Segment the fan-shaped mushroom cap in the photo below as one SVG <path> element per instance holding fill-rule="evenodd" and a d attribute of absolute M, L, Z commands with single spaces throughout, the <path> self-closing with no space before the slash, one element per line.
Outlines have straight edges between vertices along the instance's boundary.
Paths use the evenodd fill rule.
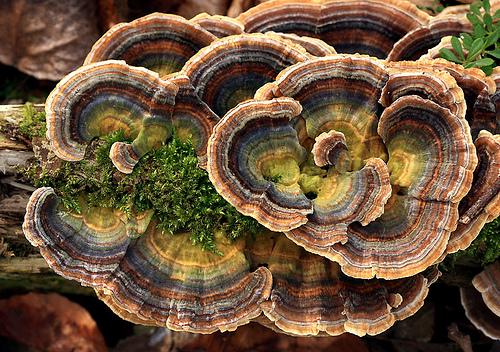
<path fill-rule="evenodd" d="M 454 50 L 451 43 L 451 36 L 448 36 L 441 38 L 440 42 L 435 46 L 429 49 L 426 54 L 423 55 L 419 58 L 422 60 L 432 59 L 436 59 L 441 57 L 440 51 L 442 48 L 446 48 L 452 51 L 454 51 Z M 464 53 L 468 52 L 464 49 Z"/>
<path fill-rule="evenodd" d="M 114 26 L 96 42 L 85 60 L 85 64 L 112 59 L 125 60 L 129 65 L 145 67 L 164 75 L 179 71 L 187 60 L 202 48 L 210 44 L 216 37 L 198 25 L 179 16 L 167 14 L 154 13 L 127 23 L 121 23 Z"/>
<path fill-rule="evenodd" d="M 206 13 L 200 13 L 191 19 L 190 21 L 200 26 L 217 37 L 220 38 L 232 35 L 235 35 L 244 33 L 244 28 L 243 24 L 239 21 L 233 18 L 225 16 L 215 15 L 210 15 Z"/>
<path fill-rule="evenodd" d="M 340 53 L 361 53 L 383 58 L 387 56 L 394 44 L 408 32 L 428 22 L 431 17 L 407 1 L 395 0 L 365 0 L 361 1 L 335 0 L 300 1 L 296 0 L 271 0 L 263 3 L 245 12 L 237 17 L 245 26 L 245 32 L 265 32 L 270 31 L 295 34 L 319 38 L 331 45 Z"/>
<path fill-rule="evenodd" d="M 492 221 L 500 215 L 500 135 L 493 135 L 487 131 L 482 130 L 475 142 L 476 149 L 479 162 L 474 172 L 473 184 L 470 191 L 464 199 L 460 202 L 459 209 L 460 216 L 458 225 L 456 230 L 452 232 L 446 251 L 441 259 L 444 259 L 444 255 L 467 248 L 478 235 L 485 223 Z"/>
<path fill-rule="evenodd" d="M 379 101 L 383 106 L 389 106 L 399 98 L 403 96 L 412 95 L 416 95 L 434 102 L 449 110 L 454 114 L 458 116 L 465 116 L 467 107 L 462 89 L 458 86 L 455 80 L 449 73 L 432 68 L 432 60 L 431 67 L 426 67 L 426 62 L 423 60 L 417 63 L 413 62 L 399 62 L 396 69 L 389 68 L 390 76 L 382 91 L 382 95 Z"/>
<path fill-rule="evenodd" d="M 329 166 L 340 165 L 340 169 L 343 171 L 347 171 L 351 169 L 350 156 L 349 156 L 344 134 L 334 130 L 323 133 L 316 137 L 314 146 L 311 151 L 313 155 L 315 164 L 320 167 Z"/>
<path fill-rule="evenodd" d="M 417 60 L 429 50 L 439 44 L 442 38 L 446 36 L 457 36 L 463 32 L 468 32 L 472 31 L 472 25 L 464 16 L 449 16 L 447 17 L 439 17 L 431 20 L 429 23 L 412 30 L 405 35 L 405 36 L 395 43 L 387 58 L 388 61 Z"/>
<path fill-rule="evenodd" d="M 480 130 L 484 129 L 493 132 L 498 131 L 498 124 L 495 115 L 495 108 L 492 100 L 492 96 L 495 92 L 496 88 L 495 82 L 491 77 L 487 77 L 480 69 L 474 68 L 466 69 L 462 66 L 443 59 L 437 59 L 431 60 L 426 59 L 413 62 L 392 62 L 388 64 L 393 68 L 398 68 L 411 66 L 415 68 L 422 67 L 422 68 L 446 71 L 455 79 L 458 85 L 463 91 L 467 105 L 466 118 L 470 125 L 472 137 L 476 138 Z"/>
<path fill-rule="evenodd" d="M 293 33 L 277 33 L 272 31 L 264 33 L 267 35 L 276 36 L 280 38 L 289 40 L 296 44 L 302 46 L 310 54 L 318 57 L 336 54 L 336 52 L 334 48 L 323 41 L 319 39 L 305 36 L 300 36 Z"/>
<path fill-rule="evenodd" d="M 299 184 L 295 197 L 305 195 L 312 199 L 299 221 L 291 222 L 280 217 L 280 231 L 285 231 L 288 237 L 308 250 L 338 262 L 347 275 L 359 278 L 377 277 L 391 279 L 411 276 L 424 270 L 436 261 L 444 251 L 451 231 L 455 230 L 458 219 L 458 203 L 469 191 L 477 158 L 464 113 L 463 97 L 450 75 L 438 72 L 435 77 L 427 70 L 386 68 L 383 63 L 372 58 L 358 56 L 339 55 L 313 59 L 292 66 L 278 75 L 276 81 L 261 88 L 256 95 L 259 100 L 283 97 L 295 98 L 302 106 L 302 113 L 290 121 L 271 119 L 262 107 L 274 100 L 254 102 L 245 114 L 262 115 L 258 121 L 273 121 L 283 129 L 285 125 L 296 128 L 291 143 L 306 143 L 305 151 L 313 151 L 313 155 L 286 170 L 295 170 L 291 179 L 287 173 L 287 183 L 265 181 L 261 171 L 259 188 L 255 185 L 257 158 L 247 156 L 257 148 L 249 146 L 260 141 L 259 146 L 281 137 L 262 128 L 262 124 L 250 124 L 240 105 L 221 120 L 209 143 L 209 174 L 218 191 L 239 210 L 251 204 L 252 212 L 244 213 L 253 216 L 271 230 L 269 204 L 262 206 L 270 197 L 257 197 L 246 204 L 245 200 L 277 187 L 291 186 L 290 179 Z M 312 160 L 319 155 L 320 143 L 310 145 L 310 139 L 336 132 L 343 132 L 351 161 L 349 172 L 330 166 L 328 170 L 320 169 Z M 277 148 L 265 147 L 267 158 L 272 159 Z M 413 88 L 405 89 L 404 80 L 410 85 L 415 81 Z M 389 160 L 390 179 L 384 160 Z M 431 99 L 442 100 L 443 107 L 435 103 Z M 276 170 L 271 179 L 283 172 Z M 384 110 L 378 103 L 390 105 Z"/>
<path fill-rule="evenodd" d="M 500 261 L 497 261 L 492 264 L 488 265 L 484 270 L 473 278 L 472 283 L 475 288 L 481 293 L 483 300 L 488 308 L 496 315 L 500 318 Z"/>
<path fill-rule="evenodd" d="M 282 235 L 259 235 L 250 248 L 250 256 L 255 266 L 266 262 L 273 276 L 273 286 L 269 300 L 261 304 L 264 313 L 270 321 L 266 326 L 271 325 L 288 334 L 297 335 L 337 335 L 348 332 L 361 336 L 368 334 L 373 335 L 385 331 L 397 321 L 412 315 L 423 305 L 430 283 L 424 275 L 420 274 L 413 277 L 394 281 L 374 280 L 356 280 L 345 277 L 340 271 L 339 265 L 325 258 L 310 253 L 299 247 Z"/>
<path fill-rule="evenodd" d="M 56 155 L 65 160 L 74 161 L 83 159 L 86 144 L 95 137 L 105 135 L 116 130 L 123 130 L 127 136 L 134 139 L 132 144 L 115 143 L 112 148 L 110 157 L 121 172 L 131 172 L 138 158 L 154 147 L 161 144 L 171 133 L 171 117 L 178 87 L 171 82 L 160 79 L 156 73 L 145 69 L 128 66 L 122 61 L 111 60 L 84 66 L 66 76 L 49 95 L 45 107 L 47 118 L 47 136 Z"/>
<path fill-rule="evenodd" d="M 460 287 L 461 303 L 465 310 L 465 314 L 477 329 L 481 331 L 487 336 L 493 339 L 500 339 L 500 317 L 494 314 L 485 304 L 480 293 L 475 289 L 471 287 Z"/>
<path fill-rule="evenodd" d="M 250 101 L 240 104 L 229 112 L 215 127 L 210 139 L 207 152 L 209 177 L 218 192 L 244 215 L 250 215 L 269 228 L 275 231 L 284 231 L 299 226 L 307 221 L 306 215 L 312 212 L 312 203 L 302 192 L 299 185 L 300 170 L 299 165 L 304 162 L 307 154 L 304 148 L 299 144 L 296 132 L 288 122 L 292 118 L 300 113 L 301 106 L 292 99 L 283 98 L 269 101 Z M 279 185 L 272 181 L 277 178 L 281 179 Z"/>
<path fill-rule="evenodd" d="M 364 160 L 375 157 L 387 160 L 387 152 L 379 135 L 376 130 L 378 121 L 377 112 L 380 108 L 378 101 L 382 90 L 388 78 L 388 73 L 380 60 L 359 56 L 334 55 L 323 58 L 316 58 L 293 66 L 279 74 L 273 87 L 267 88 L 267 93 L 277 97 L 282 96 L 291 97 L 299 101 L 303 108 L 301 115 L 305 120 L 307 133 L 311 138 L 315 138 L 320 134 L 333 129 L 344 134 L 351 158 L 353 170 L 358 170 L 363 166 Z M 259 98 L 264 98 L 262 93 Z"/>
<path fill-rule="evenodd" d="M 488 266 L 480 273 L 474 277 L 472 281 L 473 287 L 461 288 L 460 292 L 462 304 L 465 310 L 466 315 L 476 328 L 480 330 L 487 336 L 493 339 L 500 340 L 500 262 L 497 261 Z"/>
<path fill-rule="evenodd" d="M 115 310 L 125 318 L 131 318 L 135 321 L 151 323 L 171 329 L 203 333 L 209 333 L 219 330 L 232 330 L 258 316 L 261 312 L 259 305 L 269 297 L 272 281 L 271 275 L 266 268 L 260 268 L 250 273 L 250 265 L 243 253 L 244 241 L 228 243 L 221 239 L 216 243 L 225 256 L 205 252 L 200 248 L 189 244 L 189 234 L 167 235 L 158 230 L 154 219 L 139 238 L 131 239 L 127 234 L 124 219 L 109 209 L 88 209 L 79 216 L 67 212 L 58 205 L 58 199 L 51 188 L 40 188 L 33 193 L 28 205 L 23 230 L 32 244 L 39 247 L 42 254 L 53 269 L 60 274 L 95 288 Z"/>
<path fill-rule="evenodd" d="M 172 122 L 175 133 L 178 138 L 183 141 L 191 141 L 196 151 L 198 158 L 200 167 L 206 168 L 206 153 L 208 140 L 216 123 L 219 121 L 219 117 L 196 95 L 195 90 L 187 76 L 179 73 L 175 73 L 165 77 L 180 88 L 175 99 L 175 105 L 172 117 Z"/>
<path fill-rule="evenodd" d="M 349 225 L 358 222 L 365 226 L 380 216 L 384 210 L 384 206 L 391 195 L 391 186 L 389 182 L 389 171 L 384 161 L 378 158 L 371 158 L 366 161 L 366 165 L 360 171 L 342 173 L 338 174 L 337 171 L 330 173 L 324 178 L 318 180 L 319 176 L 307 177 L 303 182 L 303 187 L 307 192 L 307 181 L 320 184 L 312 188 L 317 195 L 313 202 L 314 212 L 308 218 L 308 222 L 300 227 L 292 229 L 286 232 L 287 237 L 311 252 L 320 254 L 335 260 L 329 254 L 330 247 L 338 243 L 346 243 L 349 239 L 347 233 Z"/>
<path fill-rule="evenodd" d="M 240 102 L 252 98 L 255 93 L 262 85 L 275 79 L 278 73 L 288 66 L 308 59 L 310 55 L 301 47 L 290 42 L 261 34 L 245 34 L 218 39 L 209 46 L 201 50 L 187 62 L 181 72 L 189 77 L 197 95 L 220 117 Z"/>

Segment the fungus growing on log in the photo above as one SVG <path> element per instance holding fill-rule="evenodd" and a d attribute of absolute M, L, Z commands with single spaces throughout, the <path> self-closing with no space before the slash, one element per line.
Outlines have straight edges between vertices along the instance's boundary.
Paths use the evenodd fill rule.
<path fill-rule="evenodd" d="M 179 71 L 187 60 L 202 48 L 210 44 L 216 37 L 195 23 L 175 15 L 155 13 L 127 23 L 122 23 L 114 26 L 96 42 L 85 60 L 85 64 L 113 59 L 126 61 L 129 65 L 145 67 L 158 73 L 162 76 L 171 73 Z"/>
<path fill-rule="evenodd" d="M 59 205 L 58 199 L 51 188 L 39 188 L 33 193 L 28 205 L 23 229 L 28 240 L 40 249 L 41 253 L 53 269 L 61 275 L 96 289 L 114 307 L 116 312 L 127 318 L 129 313 L 137 316 L 136 321 L 152 323 L 171 329 L 202 333 L 230 330 L 247 323 L 261 313 L 260 304 L 269 297 L 272 282 L 271 273 L 263 266 L 250 273 L 250 264 L 243 253 L 244 239 L 231 243 L 223 239 L 217 243 L 224 256 L 206 252 L 188 242 L 188 234 L 166 235 L 156 228 L 153 218 L 138 239 L 133 239 L 128 235 L 123 213 L 107 208 L 90 208 L 78 215 L 71 214 Z"/>
<path fill-rule="evenodd" d="M 449 17 L 440 17 L 432 19 L 429 23 L 412 30 L 405 35 L 405 36 L 395 43 L 387 58 L 388 62 L 389 61 L 417 60 L 429 50 L 439 44 L 442 38 L 448 36 L 458 36 L 460 33 L 472 31 L 472 25 L 464 16 L 451 16 Z"/>
<path fill-rule="evenodd" d="M 473 287 L 468 287 L 460 289 L 462 303 L 467 317 L 477 329 L 481 330 L 485 335 L 493 339 L 500 340 L 500 261 L 496 262 L 488 266 L 480 273 L 474 277 L 472 281 Z"/>
<path fill-rule="evenodd" d="M 273 81 L 278 74 L 285 68 L 295 63 L 307 60 L 310 56 L 302 47 L 285 40 L 281 40 L 275 37 L 262 34 L 242 34 L 242 35 L 226 37 L 215 41 L 209 46 L 202 49 L 187 62 L 181 72 L 189 78 L 197 96 L 214 112 L 221 118 L 228 111 L 242 101 L 252 98 L 258 88 L 267 83 Z"/>
<path fill-rule="evenodd" d="M 52 149 L 59 158 L 70 161 L 81 160 L 84 156 L 86 146 L 93 138 L 106 135 L 115 130 L 123 130 L 127 136 L 133 140 L 131 144 L 115 143 L 112 148 L 110 157 L 117 168 L 124 173 L 130 173 L 140 157 L 153 148 L 162 144 L 171 135 L 171 119 L 178 87 L 170 81 L 160 79 L 157 73 L 145 69 L 128 66 L 122 61 L 111 60 L 84 66 L 65 77 L 50 94 L 46 102 L 47 134 Z"/>
<path fill-rule="evenodd" d="M 208 148 L 208 169 L 211 179 L 219 193 L 242 213 L 252 216 L 272 231 L 284 231 L 288 237 L 310 252 L 320 254 L 339 263 L 344 273 L 352 277 L 397 279 L 421 272 L 434 263 L 444 252 L 451 232 L 455 229 L 458 219 L 458 203 L 469 191 L 477 160 L 469 129 L 464 117 L 463 98 L 449 74 L 440 74 L 435 77 L 418 70 L 386 68 L 383 63 L 367 57 L 340 55 L 310 60 L 294 65 L 280 73 L 275 81 L 257 92 L 258 100 L 240 105 L 227 114 L 214 129 Z M 310 148 L 299 143 L 307 139 L 299 136 L 305 133 L 311 138 L 323 139 L 323 133 L 333 134 L 340 131 L 344 136 L 349 158 L 344 157 L 340 167 L 313 163 L 321 155 L 318 149 L 323 144 L 323 153 L 329 153 L 330 144 L 317 142 Z M 296 111 L 285 117 L 274 110 L 271 117 L 269 106 L 282 104 L 297 106 L 283 110 Z M 412 86 L 414 77 L 420 77 L 413 89 L 405 90 L 400 80 Z M 385 93 L 382 103 L 390 104 L 384 110 L 378 102 Z M 444 108 L 432 101 L 442 97 Z M 389 93 L 388 82 L 398 88 Z M 285 96 L 295 100 L 283 100 Z"/>
<path fill-rule="evenodd" d="M 428 22 L 431 17 L 407 1 L 395 0 L 367 0 L 354 2 L 345 0 L 302 1 L 292 0 L 270 0 L 250 9 L 237 17 L 244 25 L 246 32 L 263 32 L 271 31 L 285 33 L 294 33 L 298 35 L 319 38 L 331 45 L 340 53 L 359 53 L 384 58 L 388 55 L 394 44 L 408 32 Z"/>
<path fill-rule="evenodd" d="M 361 336 L 366 334 L 374 335 L 385 331 L 397 321 L 414 314 L 422 305 L 428 291 L 428 287 L 433 281 L 433 271 L 408 278 L 393 281 L 377 280 L 356 280 L 345 277 L 341 272 L 338 264 L 320 256 L 309 253 L 289 240 L 281 234 L 261 235 L 249 245 L 250 258 L 255 265 L 266 263 L 273 277 L 273 284 L 269 300 L 261 304 L 263 311 L 269 322 L 260 317 L 258 321 L 269 327 L 294 335 L 337 335 L 348 332 Z"/>

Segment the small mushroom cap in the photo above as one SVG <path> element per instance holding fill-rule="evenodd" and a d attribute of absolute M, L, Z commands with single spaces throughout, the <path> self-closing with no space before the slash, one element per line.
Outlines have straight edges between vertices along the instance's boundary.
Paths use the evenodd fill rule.
<path fill-rule="evenodd" d="M 337 53 L 333 47 L 329 45 L 325 42 L 319 39 L 305 36 L 300 36 L 293 33 L 276 33 L 271 31 L 264 33 L 267 35 L 276 36 L 280 38 L 289 40 L 292 42 L 301 46 L 305 49 L 312 55 L 320 57 L 330 55 L 336 54 Z"/>
<path fill-rule="evenodd" d="M 472 287 L 462 287 L 460 290 L 462 307 L 463 306 L 467 317 L 477 329 L 481 331 L 490 338 L 496 340 L 500 340 L 500 317 L 496 315 L 490 310 L 488 308 L 482 299 L 480 293 Z"/>
<path fill-rule="evenodd" d="M 495 134 L 498 129 L 498 122 L 495 113 L 495 107 L 492 101 L 496 88 L 495 82 L 491 77 L 487 77 L 482 70 L 475 68 L 466 69 L 462 66 L 443 59 L 437 59 L 431 60 L 426 59 L 420 60 L 413 63 L 407 62 L 394 62 L 389 63 L 390 67 L 395 68 L 413 66 L 416 68 L 419 66 L 429 69 L 439 70 L 448 72 L 456 81 L 458 86 L 462 89 L 465 97 L 467 107 L 466 118 L 470 126 L 472 137 L 476 138 L 480 130 L 485 129 Z"/>
<path fill-rule="evenodd" d="M 358 170 L 363 166 L 364 160 L 375 157 L 387 160 L 387 152 L 382 140 L 376 131 L 378 120 L 377 114 L 380 109 L 378 102 L 382 90 L 388 78 L 388 73 L 380 60 L 354 55 L 334 55 L 329 57 L 311 59 L 305 62 L 297 64 L 285 70 L 278 75 L 273 88 L 268 88 L 268 93 L 272 92 L 275 97 L 287 96 L 299 101 L 303 108 L 301 115 L 305 120 L 307 134 L 313 139 L 322 133 L 333 129 L 344 134 L 351 158 L 353 170 Z"/>
<path fill-rule="evenodd" d="M 481 293 L 483 301 L 490 310 L 496 315 L 500 318 L 500 261 L 497 261 L 485 267 L 483 271 L 474 277 L 472 281 L 473 286 Z"/>
<path fill-rule="evenodd" d="M 127 23 L 121 23 L 114 26 L 96 42 L 85 60 L 85 64 L 113 59 L 124 60 L 130 65 L 144 67 L 164 75 L 179 71 L 188 59 L 202 48 L 210 44 L 216 37 L 198 25 L 179 16 L 159 13 L 154 13 Z"/>
<path fill-rule="evenodd" d="M 432 19 L 429 23 L 423 25 L 408 32 L 405 36 L 395 43 L 387 58 L 388 62 L 389 61 L 417 60 L 430 49 L 439 44 L 442 38 L 448 36 L 456 36 L 464 32 L 468 33 L 472 31 L 472 25 L 464 16 L 450 16 L 448 17 L 440 17 Z"/>
<path fill-rule="evenodd" d="M 280 330 L 290 335 L 337 335 L 348 332 L 361 336 L 366 334 L 373 335 L 383 332 L 393 325 L 395 321 L 403 319 L 413 314 L 422 306 L 431 282 L 422 273 L 410 278 L 392 281 L 376 280 L 355 280 L 342 275 L 339 265 L 323 257 L 309 253 L 280 234 L 258 235 L 254 242 L 249 246 L 250 256 L 254 265 L 266 264 L 273 276 L 273 286 L 269 300 L 261 304 L 265 315 L 270 321 L 266 325 L 273 325 Z"/>
<path fill-rule="evenodd" d="M 209 46 L 201 50 L 187 62 L 181 72 L 188 76 L 195 91 L 202 101 L 206 103 L 211 110 L 220 117 L 239 103 L 253 97 L 258 88 L 275 79 L 279 72 L 291 65 L 308 59 L 310 55 L 300 46 L 284 40 L 262 34 L 245 34 L 227 37 L 215 41 Z"/>
<path fill-rule="evenodd" d="M 215 125 L 219 120 L 218 116 L 196 95 L 195 90 L 187 76 L 179 73 L 168 75 L 168 79 L 179 87 L 179 90 L 175 100 L 175 105 L 172 117 L 172 123 L 176 136 L 182 141 L 191 141 L 196 151 L 199 162 L 199 166 L 205 169 L 207 161 L 206 153 L 209 138 Z"/>
<path fill-rule="evenodd" d="M 140 156 L 164 142 L 171 132 L 171 118 L 178 87 L 170 81 L 163 80 L 155 73 L 146 69 L 129 66 L 122 61 L 111 60 L 84 66 L 66 76 L 49 95 L 45 107 L 47 118 L 47 135 L 52 149 L 58 157 L 70 161 L 82 160 L 86 146 L 93 138 L 105 135 L 117 130 L 123 130 L 125 135 L 133 139 L 132 145 L 114 145 L 110 157 L 119 170 L 129 174 Z"/>
<path fill-rule="evenodd" d="M 432 68 L 433 61 L 429 61 L 429 68 L 425 60 L 421 60 L 417 62 L 408 61 L 406 62 L 399 62 L 395 68 L 389 68 L 390 76 L 385 86 L 382 91 L 382 95 L 379 101 L 383 106 L 389 106 L 400 97 L 408 95 L 417 95 L 423 98 L 431 100 L 435 103 L 449 109 L 454 114 L 458 116 L 465 116 L 467 108 L 463 92 L 454 79 L 448 72 Z"/>
<path fill-rule="evenodd" d="M 57 197 L 51 188 L 40 188 L 35 191 L 29 201 L 23 229 L 26 236 L 32 244 L 39 247 L 42 254 L 52 268 L 61 275 L 95 288 L 108 304 L 123 317 L 137 322 L 163 326 L 170 329 L 201 333 L 230 330 L 247 323 L 261 313 L 260 303 L 267 299 L 270 293 L 272 282 L 271 273 L 265 268 L 259 268 L 250 273 L 250 264 L 245 257 L 243 250 L 245 244 L 243 240 L 230 243 L 221 238 L 216 244 L 225 256 L 205 252 L 200 248 L 189 244 L 189 234 L 180 234 L 169 236 L 157 229 L 155 220 L 151 220 L 144 233 L 135 240 L 128 236 L 123 214 L 108 208 L 87 208 L 80 216 L 66 212 L 59 204 Z"/>
<path fill-rule="evenodd" d="M 347 233 L 349 225 L 358 222 L 365 226 L 380 216 L 384 210 L 384 206 L 391 195 L 391 189 L 389 171 L 384 161 L 377 158 L 371 158 L 366 161 L 366 165 L 358 171 L 327 175 L 326 178 L 321 179 L 321 183 L 318 189 L 317 197 L 312 201 L 314 212 L 308 216 L 308 223 L 286 232 L 286 236 L 310 252 L 320 254 L 334 260 L 329 254 L 331 247 L 337 243 L 346 243 L 349 239 Z"/>
<path fill-rule="evenodd" d="M 349 165 L 341 168 L 346 171 L 351 169 L 350 162 L 350 158 L 348 154 L 348 150 L 344 134 L 334 130 L 328 132 L 324 132 L 315 138 L 315 143 L 311 151 L 313 155 L 315 164 L 320 167 L 337 165 L 343 163 Z"/>
<path fill-rule="evenodd" d="M 459 207 L 460 219 L 456 230 L 452 232 L 446 251 L 441 259 L 444 259 L 444 255 L 461 250 L 466 249 L 478 235 L 485 224 L 500 216 L 500 136 L 492 134 L 484 130 L 479 133 L 479 137 L 475 141 L 476 150 L 478 158 L 478 164 L 474 172 L 473 184 L 470 191 L 465 198 L 461 200 Z"/>
<path fill-rule="evenodd" d="M 215 15 L 210 15 L 206 13 L 200 13 L 191 19 L 190 22 L 195 23 L 214 35 L 219 38 L 226 37 L 232 35 L 236 35 L 244 33 L 244 28 L 243 24 L 239 21 L 233 18 L 225 16 Z"/>
<path fill-rule="evenodd" d="M 259 101 L 251 100 L 240 104 L 229 112 L 215 127 L 208 144 L 208 170 L 210 179 L 218 192 L 242 214 L 251 216 L 273 231 L 285 231 L 301 225 L 307 221 L 306 215 L 312 212 L 311 202 L 301 191 L 298 183 L 300 174 L 299 166 L 305 159 L 307 151 L 298 143 L 297 134 L 288 121 L 301 112 L 301 106 L 292 99 L 284 98 L 267 101 Z M 278 185 L 271 180 L 276 177 L 282 178 L 283 186 Z"/>
<path fill-rule="evenodd" d="M 246 11 L 237 17 L 245 26 L 245 32 L 264 32 L 271 31 L 285 33 L 293 33 L 299 35 L 319 38 L 335 48 L 339 53 L 361 53 L 381 58 L 385 58 L 389 53 L 395 42 L 413 29 L 428 22 L 431 17 L 407 1 L 395 0 L 368 0 L 360 1 L 338 0 L 308 1 L 288 0 L 272 0 L 263 3 Z"/>

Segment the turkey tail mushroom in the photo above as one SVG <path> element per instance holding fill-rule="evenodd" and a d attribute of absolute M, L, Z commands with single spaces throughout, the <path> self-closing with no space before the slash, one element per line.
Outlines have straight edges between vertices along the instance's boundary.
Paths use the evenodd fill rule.
<path fill-rule="evenodd" d="M 125 319 L 144 324 L 162 326 L 172 329 L 200 333 L 211 333 L 217 331 L 233 330 L 261 314 L 260 304 L 268 298 L 272 283 L 271 273 L 265 268 L 259 268 L 252 272 L 243 252 L 244 239 L 231 243 L 227 240 L 219 239 L 217 245 L 224 256 L 206 252 L 190 243 L 188 233 L 169 236 L 158 229 L 154 217 L 139 236 L 130 236 L 127 227 L 126 217 L 118 211 L 108 208 L 87 208 L 79 215 L 71 214 L 60 205 L 57 197 L 51 188 L 40 188 L 35 191 L 29 201 L 23 227 L 26 236 L 31 243 L 38 247 L 51 268 L 64 277 L 76 280 L 87 286 L 95 288 L 99 295 L 114 311 Z"/>

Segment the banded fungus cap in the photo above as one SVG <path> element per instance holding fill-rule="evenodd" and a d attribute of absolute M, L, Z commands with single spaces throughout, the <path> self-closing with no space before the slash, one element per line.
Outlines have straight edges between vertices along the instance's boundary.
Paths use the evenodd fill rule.
<path fill-rule="evenodd" d="M 466 114 L 466 119 L 470 125 L 472 137 L 476 138 L 480 130 L 487 130 L 493 133 L 497 133 L 499 127 L 495 111 L 495 107 L 492 100 L 496 90 L 495 81 L 490 77 L 486 76 L 484 72 L 477 68 L 472 68 L 466 69 L 462 66 L 440 58 L 432 60 L 423 59 L 413 62 L 391 62 L 387 64 L 391 67 L 397 69 L 410 66 L 416 69 L 420 67 L 428 69 L 439 70 L 447 72 L 456 80 L 457 84 L 463 91 L 467 107 Z"/>
<path fill-rule="evenodd" d="M 473 184 L 469 193 L 461 201 L 459 205 L 459 214 L 460 216 L 457 228 L 452 232 L 445 252 L 440 260 L 444 259 L 445 255 L 460 250 L 466 249 L 479 234 L 484 225 L 500 216 L 500 135 L 493 135 L 487 131 L 483 130 L 475 141 L 475 145 L 478 158 L 478 164 L 474 172 Z"/>
<path fill-rule="evenodd" d="M 377 277 L 391 279 L 411 276 L 424 270 L 435 262 L 444 252 L 451 231 L 455 229 L 458 219 L 458 203 L 469 190 L 477 161 L 468 126 L 463 116 L 463 99 L 450 76 L 445 74 L 434 77 L 418 70 L 397 72 L 371 57 L 339 55 L 309 60 L 290 67 L 278 75 L 277 80 L 258 91 L 258 101 L 236 107 L 221 120 L 211 137 L 208 152 L 209 175 L 219 193 L 240 211 L 253 217 L 273 231 L 284 231 L 288 237 L 308 250 L 338 262 L 347 275 L 359 278 Z M 296 157 L 283 157 L 276 146 L 286 140 L 287 150 L 295 150 L 301 146 L 307 153 L 312 150 L 301 144 L 309 139 L 333 131 L 343 133 L 350 158 L 350 167 L 347 171 L 330 167 L 325 170 L 314 164 L 314 158 L 303 151 Z M 286 97 L 295 99 L 303 107 L 300 116 L 277 119 L 271 119 L 266 108 Z M 409 86 L 419 73 L 422 81 L 413 90 L 397 89 L 392 96 L 385 87 L 388 83 L 406 79 Z M 383 101 L 390 105 L 384 109 L 377 103 L 385 93 Z M 442 106 L 432 101 L 441 95 L 445 98 Z M 272 130 L 287 130 L 286 138 Z M 294 216 L 283 216 L 283 207 Z M 458 116 L 447 109 L 454 106 Z"/>
<path fill-rule="evenodd" d="M 266 32 L 265 34 L 269 36 L 276 36 L 279 38 L 288 40 L 303 47 L 306 51 L 312 55 L 320 57 L 323 56 L 332 55 L 337 53 L 334 48 L 323 41 L 321 39 L 304 36 L 300 36 L 293 33 L 286 33 Z"/>
<path fill-rule="evenodd" d="M 244 27 L 242 23 L 235 19 L 230 17 L 218 15 L 210 15 L 206 13 L 200 13 L 191 19 L 190 22 L 194 23 L 200 26 L 217 37 L 220 38 L 232 35 L 244 34 Z"/>
<path fill-rule="evenodd" d="M 295 63 L 307 60 L 310 56 L 302 47 L 285 40 L 263 34 L 243 34 L 219 39 L 202 49 L 188 61 L 180 72 L 188 76 L 196 94 L 217 116 L 221 117 L 228 111 L 239 103 L 253 97 L 258 88 L 271 81 L 285 68 Z"/>
<path fill-rule="evenodd" d="M 258 318 L 258 322 L 279 331 L 298 336 L 310 335 L 337 335 L 348 332 L 361 336 L 366 334 L 373 335 L 383 332 L 393 325 L 396 321 L 404 319 L 413 314 L 422 306 L 434 273 L 417 274 L 413 277 L 391 281 L 379 280 L 355 280 L 342 275 L 338 264 L 320 256 L 309 253 L 282 235 L 283 234 L 271 234 L 259 235 L 257 239 L 248 246 L 249 254 L 254 266 L 266 264 L 273 276 L 273 285 L 269 299 L 261 304 L 264 313 L 268 320 Z"/>
<path fill-rule="evenodd" d="M 158 13 L 154 13 L 135 20 L 129 23 L 121 23 L 114 26 L 96 42 L 85 60 L 85 64 L 114 59 L 126 61 L 130 65 L 144 67 L 164 75 L 179 71 L 187 60 L 202 48 L 210 44 L 217 37 L 195 23 L 176 15 Z"/>
<path fill-rule="evenodd" d="M 500 262 L 496 261 L 488 266 L 480 273 L 474 277 L 472 281 L 473 287 L 464 287 L 460 289 L 461 299 L 467 318 L 472 322 L 475 327 L 481 331 L 487 336 L 493 339 L 500 340 Z"/>
<path fill-rule="evenodd" d="M 442 38 L 448 36 L 457 36 L 464 32 L 468 33 L 472 31 L 472 26 L 468 19 L 462 16 L 450 16 L 448 17 L 440 17 L 434 18 L 428 23 L 409 31 L 406 35 L 396 42 L 393 47 L 387 58 L 388 62 L 389 61 L 417 60 L 429 50 L 439 44 Z"/>
<path fill-rule="evenodd" d="M 300 1 L 296 0 L 270 0 L 250 9 L 236 18 L 244 24 L 246 32 L 264 32 L 271 31 L 285 33 L 294 33 L 298 35 L 320 38 L 341 53 L 360 53 L 383 58 L 388 55 L 395 42 L 401 38 L 409 31 L 428 22 L 431 17 L 407 1 L 395 0 L 365 0 L 361 1 L 333 0 Z"/>
<path fill-rule="evenodd" d="M 130 173 L 140 157 L 148 151 L 164 142 L 171 133 L 171 119 L 178 87 L 170 81 L 160 79 L 157 73 L 141 68 L 129 66 L 122 61 L 111 60 L 83 66 L 62 79 L 50 94 L 45 105 L 47 120 L 47 137 L 55 154 L 62 159 L 70 161 L 80 160 L 84 157 L 86 145 L 95 137 L 106 135 L 116 130 L 123 130 L 126 136 L 133 139 L 132 144 L 117 142 L 111 148 L 110 157 L 117 168 L 124 173 Z"/>
<path fill-rule="evenodd" d="M 261 314 L 260 304 L 270 295 L 272 280 L 270 272 L 262 267 L 250 272 L 250 264 L 243 253 L 244 241 L 240 240 L 233 243 L 220 239 L 217 244 L 224 256 L 205 252 L 200 248 L 189 244 L 189 234 L 180 234 L 168 236 L 157 229 L 154 217 L 136 240 L 127 235 L 125 218 L 117 211 L 107 208 L 89 208 L 80 215 L 69 213 L 60 205 L 57 197 L 51 188 L 40 188 L 35 191 L 29 201 L 23 229 L 28 240 L 38 248 L 51 267 L 62 276 L 79 281 L 84 285 L 93 287 L 104 300 L 123 318 L 150 325 L 163 326 L 173 330 L 201 333 L 211 333 L 217 331 L 233 330 Z"/>

